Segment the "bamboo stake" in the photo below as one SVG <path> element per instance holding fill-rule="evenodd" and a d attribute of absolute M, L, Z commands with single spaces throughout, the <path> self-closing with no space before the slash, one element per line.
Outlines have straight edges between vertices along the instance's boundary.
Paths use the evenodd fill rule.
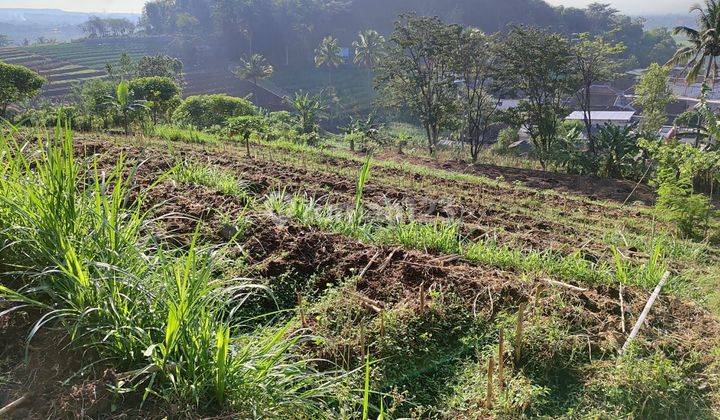
<path fill-rule="evenodd" d="M 297 295 L 297 304 L 299 311 L 300 318 L 301 324 L 303 328 L 306 327 L 306 320 L 303 305 L 303 299 L 301 294 L 298 290 Z"/>
<path fill-rule="evenodd" d="M 386 337 L 385 336 L 385 320 L 384 322 L 385 313 L 384 309 L 381 309 L 380 314 L 380 333 L 382 338 Z"/>
<path fill-rule="evenodd" d="M 498 377 L 499 389 L 501 392 L 504 388 L 504 334 L 503 330 L 500 330 L 499 335 L 498 360 Z"/>
<path fill-rule="evenodd" d="M 670 272 L 666 271 L 651 295 L 631 332 L 623 346 L 620 352 L 621 355 L 624 354 L 630 343 L 635 339 L 641 328 L 654 303 L 658 297 L 662 289 L 670 278 Z"/>
<path fill-rule="evenodd" d="M 620 284 L 619 289 L 619 295 L 621 314 L 621 330 L 624 335 L 626 332 L 625 305 L 624 304 L 623 288 L 624 288 L 623 284 Z"/>
<path fill-rule="evenodd" d="M 18 408 L 20 407 L 29 401 L 31 395 L 30 393 L 26 393 L 19 398 L 11 402 L 0 409 L 0 418 L 5 418 Z"/>
<path fill-rule="evenodd" d="M 487 380 L 486 409 L 492 409 L 493 395 L 493 380 L 494 364 L 494 360 L 492 355 L 488 361 Z"/>
<path fill-rule="evenodd" d="M 515 348 L 514 350 L 515 364 L 518 365 L 520 361 L 522 349 L 523 331 L 524 325 L 524 316 L 526 303 L 522 302 L 518 310 L 516 331 L 515 338 Z"/>

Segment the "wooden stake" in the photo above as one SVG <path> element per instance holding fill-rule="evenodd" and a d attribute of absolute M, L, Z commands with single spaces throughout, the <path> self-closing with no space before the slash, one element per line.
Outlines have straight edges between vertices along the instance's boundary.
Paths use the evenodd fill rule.
<path fill-rule="evenodd" d="M 660 293 L 662 289 L 669 279 L 670 275 L 670 271 L 666 271 L 658 284 L 651 295 L 645 306 L 634 327 L 623 346 L 620 352 L 621 355 L 625 353 L 626 350 L 629 345 L 635 338 L 639 332 L 643 324 L 653 305 Z"/>
<path fill-rule="evenodd" d="M 420 313 L 424 313 L 425 309 L 425 284 L 423 281 L 420 286 L 420 295 L 419 300 L 420 298 Z"/>
<path fill-rule="evenodd" d="M 626 333 L 626 329 L 625 308 L 624 303 L 623 288 L 624 288 L 623 284 L 620 284 L 619 289 L 619 297 L 621 313 L 621 330 L 624 335 Z"/>
<path fill-rule="evenodd" d="M 487 382 L 486 406 L 486 408 L 491 410 L 493 403 L 493 380 L 494 364 L 494 360 L 492 356 L 488 359 Z"/>
<path fill-rule="evenodd" d="M 503 330 L 499 330 L 499 335 L 498 360 L 498 377 L 499 389 L 501 392 L 504 388 L 504 334 Z"/>
<path fill-rule="evenodd" d="M 518 310 L 516 331 L 515 338 L 515 345 L 514 352 L 515 362 L 516 366 L 519 365 L 522 350 L 523 330 L 525 308 L 526 304 L 522 302 Z"/>
<path fill-rule="evenodd" d="M 385 336 L 385 323 L 384 321 L 385 313 L 384 309 L 381 309 L 379 316 L 380 316 L 380 333 L 382 338 L 386 337 Z"/>
<path fill-rule="evenodd" d="M 303 328 L 306 327 L 306 320 L 303 305 L 303 299 L 301 294 L 298 290 L 297 295 L 297 304 L 299 311 L 300 318 L 301 324 Z"/>

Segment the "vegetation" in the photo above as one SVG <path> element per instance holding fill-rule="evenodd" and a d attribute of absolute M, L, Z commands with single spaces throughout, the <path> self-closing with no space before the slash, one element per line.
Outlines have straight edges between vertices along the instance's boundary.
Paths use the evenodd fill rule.
<path fill-rule="evenodd" d="M 222 127 L 228 118 L 255 114 L 256 110 L 253 104 L 248 100 L 220 94 L 221 95 L 206 95 L 192 96 L 185 99 L 177 108 L 173 114 L 173 121 L 179 124 L 192 126 L 196 128 L 203 129 L 214 127 Z"/>
<path fill-rule="evenodd" d="M 6 117 L 8 108 L 10 104 L 24 101 L 31 98 L 37 94 L 44 84 L 45 80 L 35 72 L 25 67 L 0 62 L 0 117 Z"/>

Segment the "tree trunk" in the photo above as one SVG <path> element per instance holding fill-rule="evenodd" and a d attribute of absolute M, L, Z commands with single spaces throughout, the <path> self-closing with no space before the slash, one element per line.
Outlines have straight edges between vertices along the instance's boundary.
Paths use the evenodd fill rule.
<path fill-rule="evenodd" d="M 433 144 L 433 139 L 430 126 L 429 124 L 425 124 L 426 135 L 428 142 L 428 150 L 430 155 L 432 155 L 434 151 Z"/>
<path fill-rule="evenodd" d="M 250 135 L 245 135 L 245 142 L 247 157 L 249 158 L 251 157 L 249 141 Z"/>

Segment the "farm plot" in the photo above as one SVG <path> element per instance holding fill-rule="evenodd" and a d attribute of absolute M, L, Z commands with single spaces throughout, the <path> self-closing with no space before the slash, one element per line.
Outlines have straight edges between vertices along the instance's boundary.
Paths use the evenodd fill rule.
<path fill-rule="evenodd" d="M 651 210 L 639 204 L 631 207 L 553 191 L 544 191 L 464 173 L 387 160 L 372 160 L 367 183 L 357 182 L 366 157 L 337 150 L 316 150 L 285 143 L 255 144 L 252 159 L 232 144 L 191 145 L 153 140 L 87 136 L 76 139 L 77 158 L 96 160 L 98 169 L 108 174 L 121 155 L 138 191 L 148 188 L 143 207 L 157 220 L 148 227 L 163 247 L 189 249 L 197 241 L 223 248 L 237 262 L 220 267 L 221 277 L 258 279 L 274 297 L 252 296 L 249 317 L 280 308 L 280 319 L 292 319 L 293 329 L 310 332 L 314 338 L 295 351 L 317 360 L 318 370 L 369 370 L 371 411 L 379 412 L 381 403 L 387 415 L 450 418 L 592 415 L 650 417 L 711 417 L 716 411 L 716 354 L 718 325 L 712 300 L 694 303 L 692 289 L 699 284 L 685 273 L 718 263 L 714 247 L 673 238 L 669 226 L 654 222 Z M 115 374 L 97 367 L 85 380 L 74 379 L 72 390 L 45 382 L 41 388 L 50 404 L 38 406 L 33 414 L 104 413 L 113 402 L 105 386 L 116 382 Z M 658 278 L 666 268 L 674 275 L 670 286 L 661 296 L 629 354 L 616 356 Z M 28 384 L 23 379 L 42 369 L 44 350 L 57 348 L 51 332 L 43 331 L 32 353 L 36 367 L 12 370 L 10 395 L 20 395 Z M 20 333 L 38 314 L 12 317 L 4 328 L 21 343 Z M 156 401 L 146 416 L 179 415 Z M 65 363 L 53 373 L 54 384 L 79 366 Z M 131 414 L 136 400 L 122 399 L 121 410 Z M 21 346 L 7 345 L 5 352 L 19 356 Z M 663 247 L 661 257 L 653 258 L 654 244 Z M 503 368 L 488 370 L 491 359 Z"/>

